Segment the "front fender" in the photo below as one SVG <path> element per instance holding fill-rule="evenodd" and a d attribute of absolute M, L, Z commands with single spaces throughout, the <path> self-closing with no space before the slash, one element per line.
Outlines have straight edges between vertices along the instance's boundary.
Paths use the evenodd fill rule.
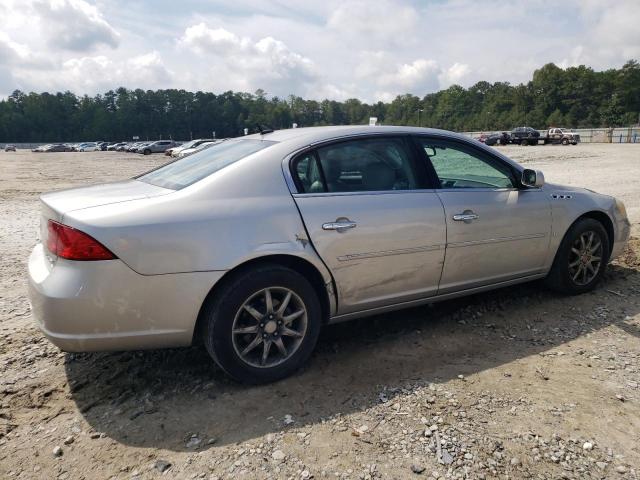
<path fill-rule="evenodd" d="M 551 268 L 557 250 L 568 229 L 581 217 L 588 215 L 605 215 L 611 222 L 613 233 L 611 259 L 615 258 L 622 250 L 628 239 L 630 230 L 628 219 L 624 218 L 617 212 L 615 198 L 585 189 L 548 184 L 543 189 L 550 198 L 552 213 L 552 230 L 549 256 L 546 267 Z"/>

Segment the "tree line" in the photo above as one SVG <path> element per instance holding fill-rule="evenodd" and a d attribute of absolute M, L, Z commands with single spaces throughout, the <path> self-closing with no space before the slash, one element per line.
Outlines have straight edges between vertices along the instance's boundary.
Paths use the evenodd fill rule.
<path fill-rule="evenodd" d="M 511 85 L 506 82 L 490 83 L 483 80 L 466 89 L 458 85 L 421 97 L 411 94 L 398 95 L 392 102 L 365 103 L 357 99 L 316 101 L 294 96 L 286 98 L 270 97 L 261 89 L 252 94 L 228 91 L 220 94 L 199 91 L 195 93 L 179 89 L 148 90 L 120 88 L 93 96 L 78 96 L 69 91 L 56 93 L 27 93 L 17 90 L 0 102 L 0 142 L 45 142 L 91 140 L 128 140 L 135 136 L 144 139 L 172 138 L 180 140 L 211 137 L 214 133 L 219 138 L 241 135 L 246 127 L 252 132 L 258 124 L 277 129 L 291 127 L 294 122 L 299 126 L 366 124 L 370 117 L 377 117 L 379 123 L 391 125 L 418 125 L 457 131 L 482 131 L 505 130 L 524 125 L 542 129 L 552 126 L 583 128 L 626 126 L 640 122 L 640 63 L 631 59 L 620 68 L 600 71 L 584 66 L 563 69 L 551 63 L 535 71 L 531 80 L 525 84 Z"/>

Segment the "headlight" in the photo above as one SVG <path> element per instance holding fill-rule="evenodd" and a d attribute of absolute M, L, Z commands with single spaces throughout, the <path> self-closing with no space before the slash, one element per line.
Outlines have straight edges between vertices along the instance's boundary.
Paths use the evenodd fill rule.
<path fill-rule="evenodd" d="M 616 198 L 615 205 L 616 203 L 616 210 L 621 217 L 623 218 L 627 218 L 627 214 L 625 205 L 622 201 Z"/>

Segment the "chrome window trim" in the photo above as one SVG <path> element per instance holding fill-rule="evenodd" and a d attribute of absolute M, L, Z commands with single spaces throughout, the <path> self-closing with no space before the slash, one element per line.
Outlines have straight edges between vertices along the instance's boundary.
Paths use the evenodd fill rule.
<path fill-rule="evenodd" d="M 291 193 L 294 198 L 322 197 L 343 196 L 386 195 L 408 194 L 431 193 L 437 193 L 436 189 L 412 189 L 410 190 L 393 190 L 371 191 L 338 192 L 328 192 L 306 193 Z"/>
<path fill-rule="evenodd" d="M 378 194 L 382 192 L 329 192 L 309 194 L 299 192 L 293 178 L 290 166 L 293 158 L 309 149 L 314 149 L 320 146 L 338 141 L 346 141 L 363 137 L 384 136 L 405 136 L 414 140 L 425 137 L 433 139 L 444 140 L 466 144 L 492 157 L 497 161 L 507 166 L 521 174 L 523 167 L 499 152 L 492 150 L 483 144 L 476 145 L 472 139 L 452 137 L 446 134 L 434 132 L 426 133 L 418 133 L 399 129 L 387 132 L 366 132 L 354 134 L 337 135 L 330 138 L 312 142 L 284 156 L 281 163 L 281 167 L 285 182 L 291 194 L 308 196 L 313 195 L 358 194 Z M 381 191 L 385 193 L 418 192 L 451 191 L 480 191 L 485 189 L 471 188 L 446 189 L 438 188 L 427 188 L 426 189 L 395 191 Z M 523 188 L 513 187 L 509 190 L 534 190 L 537 188 Z M 486 191 L 496 191 L 496 189 L 486 189 Z"/>
<path fill-rule="evenodd" d="M 447 188 L 437 189 L 437 192 L 466 192 L 470 193 L 479 192 L 500 192 L 519 191 L 522 190 L 514 187 L 496 188 L 483 187 L 479 188 L 469 187 L 461 187 L 459 188 Z"/>

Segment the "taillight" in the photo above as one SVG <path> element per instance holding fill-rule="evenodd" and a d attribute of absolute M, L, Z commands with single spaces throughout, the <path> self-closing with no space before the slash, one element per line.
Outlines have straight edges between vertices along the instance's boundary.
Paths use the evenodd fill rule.
<path fill-rule="evenodd" d="M 114 254 L 92 237 L 81 231 L 59 223 L 52 220 L 48 220 L 48 234 L 46 243 L 48 250 L 60 257 L 71 260 L 87 261 L 102 260 L 108 260 L 117 258 Z"/>

